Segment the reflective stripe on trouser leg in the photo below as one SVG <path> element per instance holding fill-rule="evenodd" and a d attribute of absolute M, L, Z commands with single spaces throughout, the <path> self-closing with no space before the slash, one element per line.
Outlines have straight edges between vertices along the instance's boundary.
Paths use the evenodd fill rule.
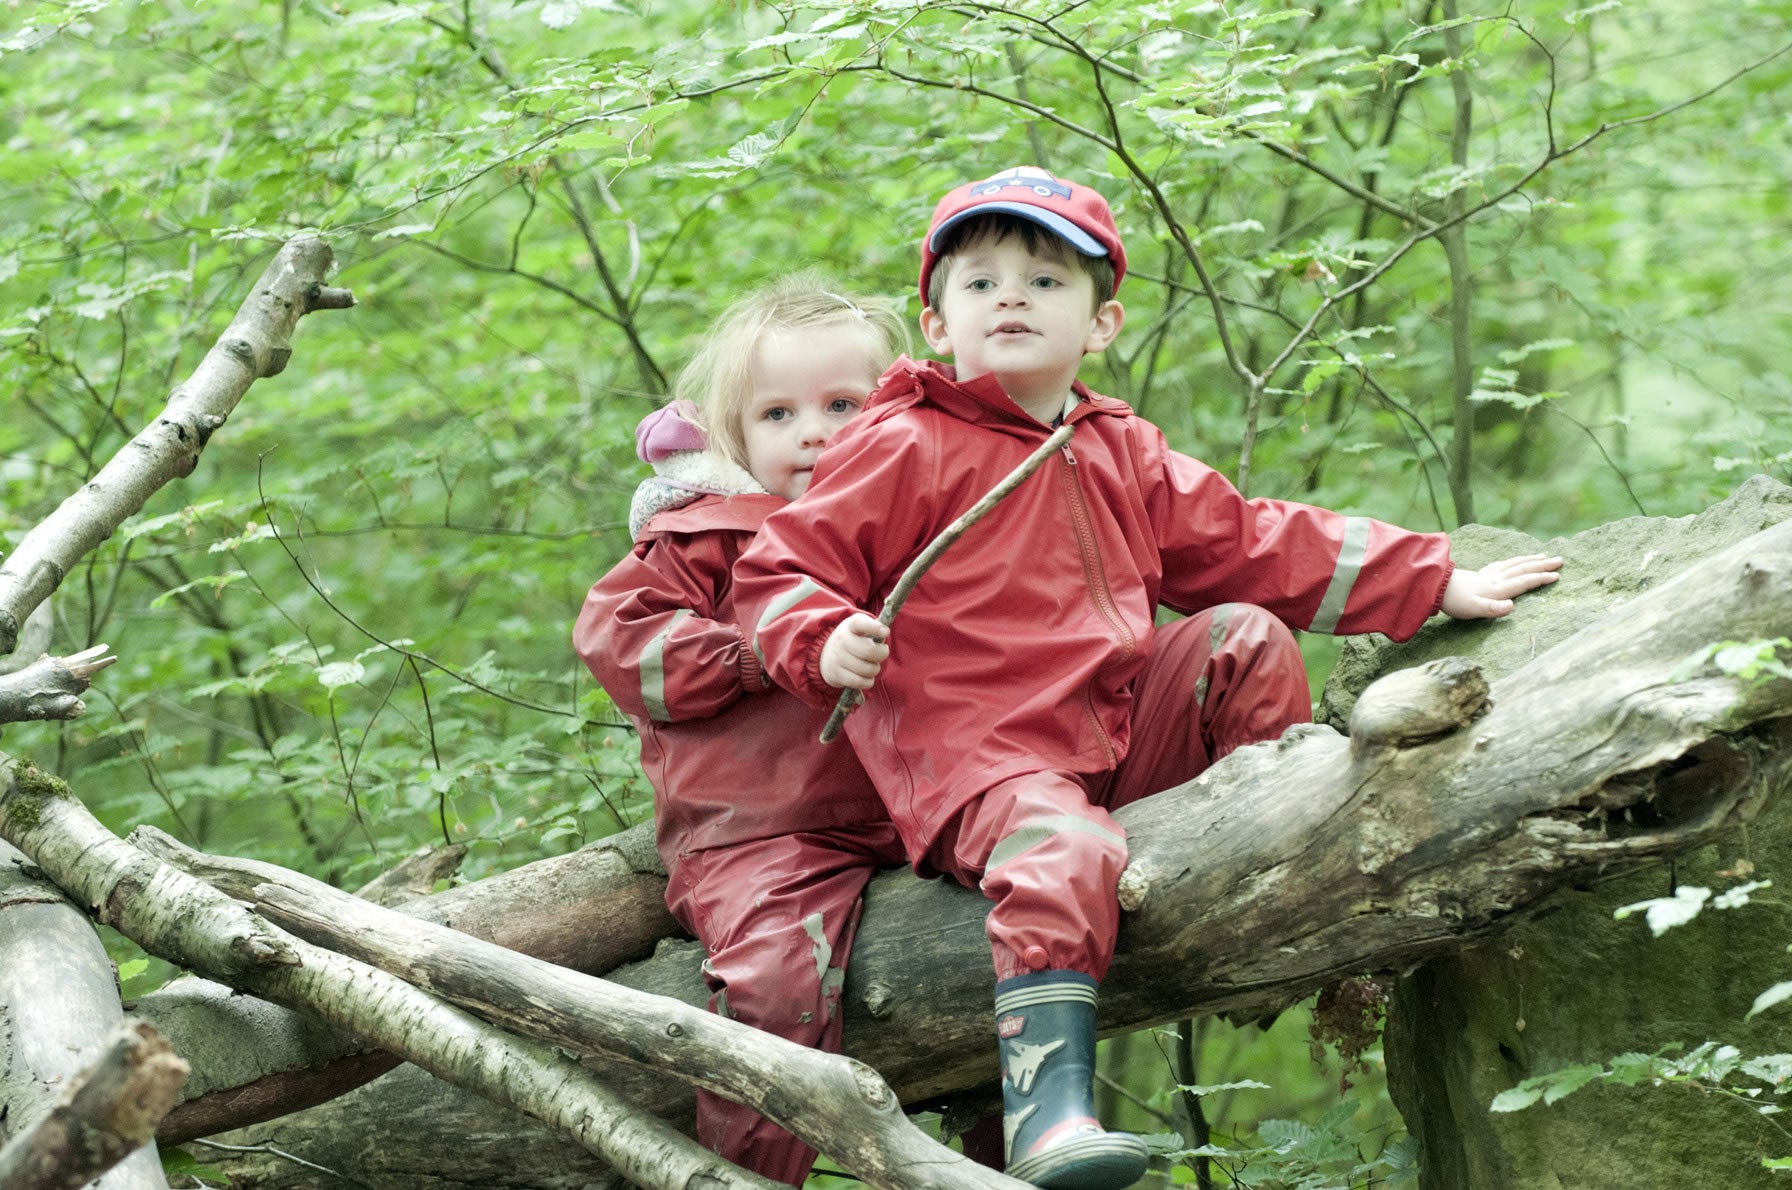
<path fill-rule="evenodd" d="M 669 888 L 669 907 L 709 950 L 703 973 L 713 993 L 711 1007 L 735 1020 L 828 1052 L 839 1052 L 842 1021 L 838 1006 L 847 961 L 861 910 L 863 888 L 879 866 L 901 860 L 893 832 L 886 825 L 874 840 L 847 832 L 797 834 L 683 856 Z M 803 1183 L 816 1157 L 813 1148 L 750 1109 L 700 1089 L 697 1093 L 697 1132 L 700 1143 L 749 1170 L 793 1186 Z"/>
<path fill-rule="evenodd" d="M 977 885 L 994 904 L 985 924 L 998 980 L 1042 969 L 1071 970 L 1100 979 L 1111 960 L 1120 917 L 1115 887 L 1128 858 L 1124 831 L 1106 812 L 1090 804 L 1082 783 L 1067 773 L 1047 772 L 1012 778 L 988 790 L 959 813 L 948 872 Z"/>
<path fill-rule="evenodd" d="M 1311 720 L 1311 694 L 1299 648 L 1287 627 L 1268 611 L 1250 604 L 1224 604 L 1157 629 L 1146 668 L 1135 681 L 1130 751 L 1113 774 L 1090 779 L 1093 799 L 1110 810 L 1190 780 L 1223 756 L 1248 743 L 1277 739 L 1288 726 Z"/>

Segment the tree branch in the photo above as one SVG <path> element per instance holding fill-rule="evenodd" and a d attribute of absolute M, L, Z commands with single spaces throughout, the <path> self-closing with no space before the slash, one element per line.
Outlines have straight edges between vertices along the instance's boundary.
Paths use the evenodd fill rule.
<path fill-rule="evenodd" d="M 351 293 L 322 285 L 334 258 L 324 241 L 307 237 L 289 241 L 276 256 L 225 331 L 185 383 L 175 389 L 161 415 L 120 450 L 98 473 L 27 534 L 0 568 L 0 655 L 12 652 L 25 618 L 57 587 L 76 562 L 103 542 L 170 480 L 190 474 L 204 448 L 255 380 L 279 374 L 291 356 L 290 338 L 299 319 L 314 309 L 341 309 L 354 304 Z"/>
<path fill-rule="evenodd" d="M 850 1059 L 801 1046 L 685 1004 L 599 980 L 359 900 L 302 874 L 260 862 L 233 860 L 232 896 L 246 892 L 261 914 L 310 942 L 371 964 L 513 1030 L 572 1049 L 678 1073 L 678 1077 L 747 1104 L 825 1152 L 870 1186 L 918 1189 L 946 1184 L 999 1188 L 1016 1183 L 939 1146 L 908 1122 L 891 1090 L 872 1070 Z M 180 865 L 212 862 L 161 835 L 157 849 Z M 805 1089 L 799 1098 L 786 1094 L 791 1086 Z M 244 874 L 259 878 L 245 890 Z"/>
<path fill-rule="evenodd" d="M 67 1086 L 52 1109 L 16 1133 L 0 1152 L 0 1186 L 8 1190 L 79 1190 L 151 1140 L 158 1122 L 174 1103 L 189 1067 L 152 1028 L 139 1022 L 121 1025 L 96 1060 Z"/>
<path fill-rule="evenodd" d="M 106 655 L 110 646 L 101 644 L 78 653 L 59 658 L 43 655 L 36 661 L 14 672 L 0 675 L 0 723 L 26 721 L 75 719 L 85 712 L 85 704 L 78 696 L 90 686 L 92 675 L 116 662 L 116 657 Z"/>

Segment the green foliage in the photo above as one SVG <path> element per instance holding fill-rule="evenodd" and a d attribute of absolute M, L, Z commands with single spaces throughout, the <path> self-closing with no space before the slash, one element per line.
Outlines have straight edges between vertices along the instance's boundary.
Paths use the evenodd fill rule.
<path fill-rule="evenodd" d="M 230 1185 L 230 1179 L 220 1170 L 203 1164 L 184 1149 L 163 1146 L 159 1151 L 163 1174 L 173 1186 L 197 1185 L 204 1186 L 212 1185 L 225 1186 Z M 178 1179 L 192 1179 L 191 1183 Z"/>
<path fill-rule="evenodd" d="M 1269 1190 L 1355 1190 L 1360 1187 L 1417 1187 L 1417 1145 L 1410 1137 L 1402 1137 L 1392 1143 L 1377 1146 L 1373 1156 L 1365 1156 L 1366 1139 L 1357 1121 L 1358 1105 L 1345 1099 L 1331 1107 L 1314 1123 L 1288 1119 L 1264 1119 L 1251 1131 L 1193 1148 L 1174 1147 L 1161 1155 L 1188 1168 L 1196 1158 L 1207 1158 L 1229 1185 L 1265 1188 Z M 1151 1138 L 1162 1144 L 1179 1138 Z"/>
<path fill-rule="evenodd" d="M 1537 1104 L 1551 1105 L 1584 1088 L 1602 1083 L 1627 1087 L 1674 1088 L 1708 1094 L 1771 1119 L 1787 1110 L 1782 1098 L 1792 1093 L 1792 1054 L 1778 1053 L 1749 1057 L 1733 1045 L 1708 1040 L 1681 1055 L 1682 1045 L 1669 1045 L 1653 1053 L 1624 1053 L 1602 1064 L 1575 1064 L 1527 1078 L 1495 1096 L 1489 1108 L 1496 1113 L 1516 1112 Z M 1654 937 L 1697 919 L 1705 908 L 1731 911 L 1752 903 L 1752 894 L 1772 886 L 1772 881 L 1745 881 L 1715 896 L 1706 887 L 1679 887 L 1672 896 L 1626 905 L 1613 912 L 1620 921 L 1642 910 Z M 1792 998 L 1792 981 L 1782 981 L 1757 996 L 1745 1020 Z M 1762 1167 L 1770 1169 L 1792 1168 L 1792 1158 L 1762 1157 Z M 1792 1146 L 1792 1131 L 1773 1120 L 1775 1126 Z"/>
<path fill-rule="evenodd" d="M 1722 673 L 1749 683 L 1756 683 L 1775 678 L 1792 678 L 1792 670 L 1780 658 L 1781 651 L 1792 651 L 1792 641 L 1785 637 L 1741 641 L 1718 641 L 1704 646 L 1680 664 L 1670 676 L 1671 680 L 1684 681 L 1708 664 Z"/>
<path fill-rule="evenodd" d="M 1779 1115 L 1786 1107 L 1778 1100 L 1792 1090 L 1792 1054 L 1781 1053 L 1749 1058 L 1734 1046 L 1708 1041 L 1686 1053 L 1674 1057 L 1674 1046 L 1652 1054 L 1626 1053 L 1600 1065 L 1575 1065 L 1526 1079 L 1494 1098 L 1490 1109 L 1496 1112 L 1515 1112 L 1539 1103 L 1551 1104 L 1587 1086 L 1603 1083 L 1629 1087 L 1675 1088 L 1715 1096 L 1763 1116 Z M 1792 1158 L 1762 1158 L 1764 1168 L 1788 1168 Z"/>

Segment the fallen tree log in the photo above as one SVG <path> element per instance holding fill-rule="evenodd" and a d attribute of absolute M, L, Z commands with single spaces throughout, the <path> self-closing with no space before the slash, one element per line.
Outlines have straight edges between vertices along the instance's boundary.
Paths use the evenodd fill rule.
<path fill-rule="evenodd" d="M 681 1078 L 747 1103 L 835 1157 L 864 1182 L 891 1190 L 925 1190 L 956 1186 L 1006 1190 L 1024 1186 L 945 1148 L 909 1123 L 889 1086 L 858 1061 L 827 1054 L 687 1006 L 635 992 L 377 907 L 309 880 L 306 895 L 348 918 L 355 943 L 339 930 L 329 935 L 339 949 L 325 950 L 291 937 L 208 885 L 160 863 L 110 834 L 61 784 L 0 755 L 0 835 L 25 850 L 81 902 L 148 951 L 231 985 L 319 1015 L 339 1028 L 349 1028 L 439 1076 L 560 1126 L 638 1185 L 680 1190 L 698 1177 L 722 1186 L 765 1187 L 773 1183 L 730 1165 L 624 1101 L 561 1055 L 558 1048 L 576 1048 L 678 1072 Z M 419 990 L 422 985 L 476 1005 L 484 1017 L 523 1027 L 554 1045 L 519 1039 L 482 1024 Z M 408 983 L 343 955 L 350 948 L 406 974 Z"/>
<path fill-rule="evenodd" d="M 88 918 L 21 853 L 0 841 L 0 1142 L 17 1137 L 51 1112 L 59 1094 L 104 1047 L 125 1021 L 113 968 Z M 150 1147 L 112 1167 L 98 1183 L 99 1190 L 167 1190 L 155 1148 Z M 99 1176 L 96 1169 L 83 1182 Z"/>
<path fill-rule="evenodd" d="M 678 1072 L 681 1078 L 749 1104 L 827 1153 L 861 1180 L 877 1186 L 1018 1185 L 939 1147 L 908 1123 L 886 1085 L 861 1064 L 784 1041 L 672 1000 L 649 996 L 369 904 L 314 879 L 268 864 L 237 860 L 237 871 L 253 883 L 233 885 L 232 898 L 249 900 L 270 921 L 316 945 L 378 967 L 520 1034 L 552 1041 L 563 1048 Z M 200 858 L 161 832 L 140 828 L 131 839 L 149 853 L 187 865 Z"/>
<path fill-rule="evenodd" d="M 0 1148 L 0 1190 L 79 1190 L 152 1140 L 157 1124 L 173 1102 L 188 1069 L 151 1027 L 138 1022 L 120 1026 L 92 1063 L 68 1082 L 54 1105 Z"/>
<path fill-rule="evenodd" d="M 1120 950 L 1102 998 L 1102 1027 L 1116 1032 L 1202 1012 L 1269 1013 L 1346 974 L 1401 969 L 1514 921 L 1561 888 L 1699 845 L 1752 814 L 1792 782 L 1792 682 L 1748 682 L 1706 666 L 1678 673 L 1712 639 L 1775 637 L 1792 614 L 1792 524 L 1753 537 L 1614 610 L 1480 695 L 1471 669 L 1452 665 L 1415 681 L 1430 692 L 1413 727 L 1411 691 L 1395 688 L 1381 709 L 1367 693 L 1357 708 L 1367 729 L 1354 741 L 1321 726 L 1293 730 L 1279 742 L 1243 749 L 1190 784 L 1122 811 L 1131 842 Z M 910 1106 L 990 1082 L 995 1071 L 988 1019 L 990 980 L 981 897 L 955 886 L 891 872 L 873 882 L 846 986 L 846 1050 L 880 1070 Z M 701 997 L 695 946 L 666 945 L 654 959 L 617 974 L 617 980 L 695 1001 Z M 309 1140 L 301 1116 L 281 1122 L 283 1142 L 302 1151 Z M 675 1117 L 678 1105 L 649 1099 L 643 1104 Z M 1484 632 L 1522 631 L 1522 625 L 1492 624 Z"/>

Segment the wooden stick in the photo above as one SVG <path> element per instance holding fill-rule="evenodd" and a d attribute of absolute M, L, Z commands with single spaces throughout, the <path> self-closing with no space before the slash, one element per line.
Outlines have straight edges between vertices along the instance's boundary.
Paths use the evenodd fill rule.
<path fill-rule="evenodd" d="M 1074 425 L 1066 423 L 1055 430 L 1048 439 L 1008 475 L 936 536 L 905 570 L 878 616 L 879 623 L 888 628 L 903 603 L 929 568 L 959 537 L 1042 465 L 1046 458 L 1065 446 L 1074 432 Z M 834 710 L 820 736 L 821 743 L 830 743 L 839 733 L 848 715 L 862 700 L 861 691 L 851 688 L 842 690 Z"/>

